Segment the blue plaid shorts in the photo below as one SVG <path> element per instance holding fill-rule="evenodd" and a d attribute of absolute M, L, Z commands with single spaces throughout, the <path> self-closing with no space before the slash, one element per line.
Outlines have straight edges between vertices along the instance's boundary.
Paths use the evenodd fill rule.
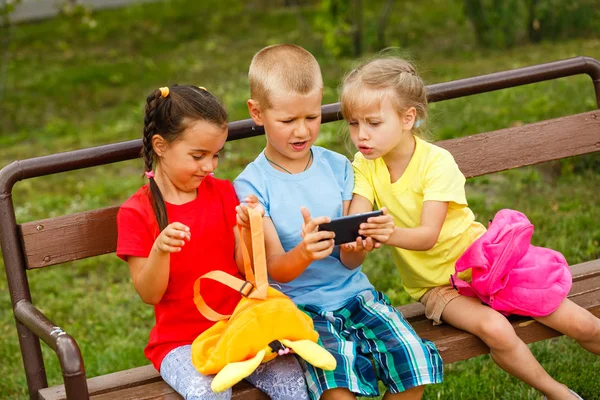
<path fill-rule="evenodd" d="M 301 361 L 305 374 L 311 399 L 317 400 L 325 390 L 336 388 L 347 388 L 356 395 L 372 397 L 379 395 L 378 380 L 382 381 L 390 393 L 399 393 L 414 387 L 443 382 L 443 362 L 433 342 L 419 338 L 413 329 L 398 310 L 391 305 L 386 295 L 375 290 L 366 290 L 361 292 L 342 308 L 334 311 L 326 311 L 311 305 L 302 305 L 298 307 L 313 319 L 315 330 L 320 334 L 319 343 L 336 357 L 337 367 L 334 371 L 325 371 Z"/>

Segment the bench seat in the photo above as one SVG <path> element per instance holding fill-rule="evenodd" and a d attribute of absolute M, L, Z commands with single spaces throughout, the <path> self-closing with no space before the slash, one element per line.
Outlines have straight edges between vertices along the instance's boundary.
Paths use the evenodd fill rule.
<path fill-rule="evenodd" d="M 183 399 L 174 390 L 163 381 L 151 364 L 131 369 L 88 379 L 88 387 L 91 399 L 96 400 L 116 399 L 121 400 L 148 400 L 152 399 L 171 400 L 179 400 Z M 482 341 L 471 334 L 446 325 L 434 326 L 424 317 L 424 307 L 419 303 L 412 303 L 398 308 L 412 325 L 420 336 L 434 342 L 441 354 L 445 364 L 452 363 L 488 353 L 489 349 Z M 585 308 L 600 318 L 600 259 L 572 266 L 573 285 L 569 294 L 570 299 Z M 558 336 L 559 333 L 527 317 L 513 316 L 509 318 L 518 335 L 526 344 Z M 246 382 L 242 382 L 234 387 L 233 399 L 246 400 L 269 399 L 266 395 Z M 66 400 L 64 384 L 39 390 L 39 400 Z"/>

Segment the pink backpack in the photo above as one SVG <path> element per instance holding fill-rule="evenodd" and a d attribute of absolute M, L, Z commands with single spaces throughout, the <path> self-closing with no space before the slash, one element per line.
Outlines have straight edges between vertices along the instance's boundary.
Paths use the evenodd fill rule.
<path fill-rule="evenodd" d="M 545 316 L 556 310 L 568 293 L 572 284 L 572 279 L 570 269 L 563 255 L 557 251 L 531 245 L 530 242 L 534 227 L 524 214 L 514 210 L 504 209 L 498 212 L 491 223 L 487 232 L 474 242 L 456 262 L 456 273 L 450 277 L 451 283 L 462 295 L 477 297 L 494 309 L 506 315 L 511 314 L 530 316 Z M 472 268 L 472 280 L 470 284 L 458 278 L 457 273 Z"/>

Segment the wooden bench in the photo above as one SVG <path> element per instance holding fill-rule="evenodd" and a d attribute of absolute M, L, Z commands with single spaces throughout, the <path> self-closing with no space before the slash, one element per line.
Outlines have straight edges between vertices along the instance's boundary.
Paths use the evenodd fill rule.
<path fill-rule="evenodd" d="M 27 277 L 28 271 L 76 260 L 114 252 L 116 245 L 116 213 L 119 207 L 110 207 L 17 225 L 12 198 L 12 187 L 20 180 L 132 159 L 138 156 L 141 145 L 139 140 L 125 142 L 13 162 L 0 171 L 0 236 L 7 277 L 27 380 L 30 399 L 182 399 L 160 377 L 151 365 L 86 379 L 84 362 L 75 339 L 39 311 L 32 303 Z M 583 113 L 461 138 L 436 142 L 452 153 L 465 176 L 472 177 L 587 153 L 600 151 L 600 110 Z M 593 80 L 597 101 L 600 107 L 600 61 L 585 57 L 571 59 L 428 86 L 428 98 L 433 102 L 578 74 L 588 74 Z M 446 325 L 434 326 L 424 318 L 422 305 L 414 303 L 399 308 L 420 335 L 435 342 L 446 364 L 488 353 L 489 349 L 475 336 Z M 574 284 L 568 297 L 600 317 L 600 259 L 572 266 Z M 527 343 L 544 340 L 561 334 L 528 318 L 510 317 L 519 336 Z M 40 344 L 40 339 L 57 353 L 65 384 L 48 388 Z M 230 123 L 230 140 L 259 135 L 263 132 L 248 120 Z M 246 383 L 240 383 L 234 389 L 234 399 L 265 399 L 266 395 Z M 339 120 L 339 104 L 323 105 L 323 123 Z"/>

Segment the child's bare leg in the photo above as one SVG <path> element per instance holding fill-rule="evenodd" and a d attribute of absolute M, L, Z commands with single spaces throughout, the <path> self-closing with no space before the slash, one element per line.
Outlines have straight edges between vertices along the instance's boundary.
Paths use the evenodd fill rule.
<path fill-rule="evenodd" d="M 461 296 L 450 301 L 442 313 L 442 320 L 451 325 L 474 334 L 483 340 L 490 349 L 490 355 L 499 366 L 507 372 L 543 393 L 549 400 L 556 399 L 569 399 L 574 398 L 568 391 L 567 387 L 556 381 L 547 373 L 535 358 L 527 346 L 516 334 L 512 326 L 506 318 L 496 311 L 484 305 L 478 299 Z"/>
<path fill-rule="evenodd" d="M 422 397 L 424 392 L 425 386 L 417 386 L 400 393 L 394 393 L 386 392 L 384 396 L 383 395 L 383 400 L 420 400 Z"/>
<path fill-rule="evenodd" d="M 321 395 L 320 400 L 356 400 L 356 396 L 347 388 L 336 388 L 327 390 Z"/>
<path fill-rule="evenodd" d="M 535 319 L 541 323 L 554 329 L 576 340 L 584 348 L 592 353 L 600 355 L 600 320 L 587 310 L 568 299 L 565 299 L 556 311 L 545 317 L 536 317 Z"/>

